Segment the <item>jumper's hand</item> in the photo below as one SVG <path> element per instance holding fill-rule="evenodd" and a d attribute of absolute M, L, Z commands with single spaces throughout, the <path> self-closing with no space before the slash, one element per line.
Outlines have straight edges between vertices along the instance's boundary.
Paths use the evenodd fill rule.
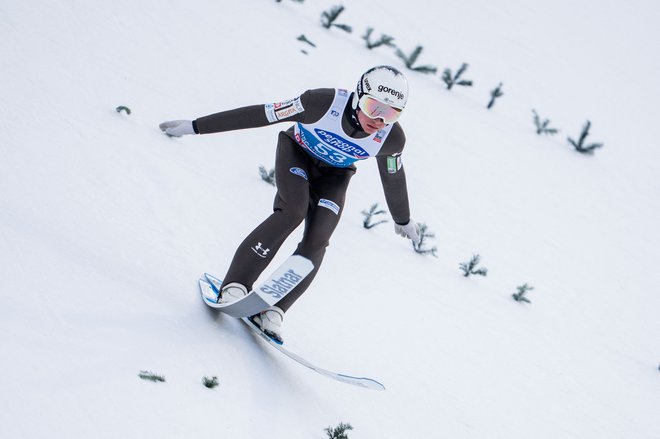
<path fill-rule="evenodd" d="M 195 134 L 193 127 L 192 121 L 188 120 L 177 120 L 173 121 L 167 121 L 159 124 L 159 128 L 167 135 L 173 137 L 179 137 L 190 134 Z"/>
<path fill-rule="evenodd" d="M 394 227 L 397 234 L 404 237 L 412 240 L 415 244 L 419 245 L 421 241 L 420 228 L 418 224 L 414 221 L 411 218 L 408 223 L 404 225 L 399 224 L 395 223 Z"/>

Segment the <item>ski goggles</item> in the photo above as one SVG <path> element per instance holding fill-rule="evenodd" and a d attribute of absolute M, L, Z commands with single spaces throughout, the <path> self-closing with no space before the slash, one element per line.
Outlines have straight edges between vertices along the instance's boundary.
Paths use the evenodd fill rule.
<path fill-rule="evenodd" d="M 401 114 L 402 109 L 398 109 L 375 99 L 368 95 L 364 95 L 360 98 L 358 106 L 365 115 L 371 119 L 381 119 L 388 125 L 397 121 Z"/>

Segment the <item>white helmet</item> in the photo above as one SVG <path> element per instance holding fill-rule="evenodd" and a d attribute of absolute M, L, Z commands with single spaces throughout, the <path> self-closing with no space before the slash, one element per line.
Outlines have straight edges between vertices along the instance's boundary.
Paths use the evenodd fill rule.
<path fill-rule="evenodd" d="M 393 67 L 384 65 L 380 65 L 370 69 L 363 74 L 358 82 L 356 91 L 353 97 L 352 104 L 353 109 L 357 109 L 361 98 L 365 95 L 370 96 L 380 102 L 402 111 L 406 104 L 408 96 L 408 85 L 407 80 L 403 73 Z"/>

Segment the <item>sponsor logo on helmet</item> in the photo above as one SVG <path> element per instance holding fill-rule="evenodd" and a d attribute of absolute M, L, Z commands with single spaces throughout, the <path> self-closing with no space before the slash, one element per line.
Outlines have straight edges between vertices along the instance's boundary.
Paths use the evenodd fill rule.
<path fill-rule="evenodd" d="M 369 82 L 368 78 L 364 78 L 364 86 L 367 93 L 371 91 L 372 89 L 372 88 Z"/>
<path fill-rule="evenodd" d="M 383 93 L 390 94 L 398 99 L 403 100 L 405 96 L 404 97 L 404 93 L 401 92 L 386 86 L 380 85 L 378 87 L 378 91 Z"/>
<path fill-rule="evenodd" d="M 361 159 L 369 157 L 369 153 L 359 146 L 342 138 L 336 134 L 333 133 L 326 130 L 315 128 L 314 130 L 319 139 L 323 141 L 326 144 L 346 154 L 356 158 Z"/>

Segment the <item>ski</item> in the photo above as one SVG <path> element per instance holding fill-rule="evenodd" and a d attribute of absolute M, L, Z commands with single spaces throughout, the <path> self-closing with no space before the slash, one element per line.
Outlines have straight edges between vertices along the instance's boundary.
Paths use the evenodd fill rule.
<path fill-rule="evenodd" d="M 240 317 L 244 324 L 255 334 L 271 346 L 286 356 L 298 363 L 326 377 L 340 382 L 374 390 L 385 390 L 385 386 L 377 381 L 366 377 L 358 377 L 339 373 L 327 370 L 317 366 L 308 361 L 299 355 L 289 350 L 282 344 L 272 338 L 265 333 L 248 317 Z M 204 301 L 207 305 L 218 308 L 210 304 L 216 302 L 221 281 L 210 274 L 205 274 L 205 279 L 199 279 L 199 285 L 201 294 Z"/>
<path fill-rule="evenodd" d="M 202 295 L 207 305 L 219 309 L 230 316 L 239 318 L 251 316 L 264 310 L 275 304 L 291 291 L 313 270 L 314 266 L 308 259 L 298 255 L 293 255 L 286 260 L 273 274 L 244 297 L 229 304 L 220 303 L 217 294 L 206 294 L 202 290 Z M 218 280 L 210 275 L 206 275 L 208 281 L 213 283 Z M 214 285 L 219 292 L 220 284 Z"/>

